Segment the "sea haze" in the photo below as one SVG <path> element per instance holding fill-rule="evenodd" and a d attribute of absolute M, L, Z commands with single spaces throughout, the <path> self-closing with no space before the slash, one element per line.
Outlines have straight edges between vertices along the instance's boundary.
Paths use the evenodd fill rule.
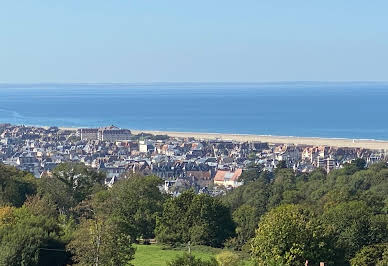
<path fill-rule="evenodd" d="M 246 83 L 242 84 L 234 83 L 199 84 L 181 83 L 147 84 L 117 84 L 25 85 L 0 85 L 0 123 L 77 127 L 98 127 L 112 124 L 123 128 L 153 130 L 201 132 L 235 133 L 250 134 L 296 136 L 377 139 L 388 140 L 388 83 L 331 83 L 298 82 L 294 83 Z"/>

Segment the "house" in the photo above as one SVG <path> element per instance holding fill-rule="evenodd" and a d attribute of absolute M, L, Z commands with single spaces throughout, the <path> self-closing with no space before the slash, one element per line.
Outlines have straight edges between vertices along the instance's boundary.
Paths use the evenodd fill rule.
<path fill-rule="evenodd" d="M 233 171 L 227 170 L 218 170 L 216 173 L 214 180 L 214 184 L 217 185 L 228 187 L 232 187 L 234 188 L 239 186 L 242 185 L 242 182 L 238 182 L 238 180 L 242 173 L 242 169 L 240 168 L 238 168 Z"/>

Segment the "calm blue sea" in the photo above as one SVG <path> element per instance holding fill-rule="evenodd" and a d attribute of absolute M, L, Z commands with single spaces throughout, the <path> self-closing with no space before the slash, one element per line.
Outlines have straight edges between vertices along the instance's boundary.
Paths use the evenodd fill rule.
<path fill-rule="evenodd" d="M 255 134 L 272 135 L 305 136 L 346 138 L 388 139 L 388 83 L 328 83 L 299 82 L 293 83 L 227 84 L 222 83 L 212 84 L 200 84 L 180 83 L 164 84 L 66 85 L 0 85 L 0 123 L 78 127 L 84 126 L 93 127 L 111 125 L 134 129 Z"/>

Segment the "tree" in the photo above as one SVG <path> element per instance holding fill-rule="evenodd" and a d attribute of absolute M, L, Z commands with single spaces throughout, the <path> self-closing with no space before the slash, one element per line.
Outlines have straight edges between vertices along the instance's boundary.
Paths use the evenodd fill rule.
<path fill-rule="evenodd" d="M 230 251 L 224 251 L 216 255 L 216 260 L 220 266 L 238 266 L 241 261 L 240 257 L 235 253 Z"/>
<path fill-rule="evenodd" d="M 321 218 L 326 234 L 334 237 L 337 259 L 337 263 L 344 264 L 348 262 L 356 253 L 359 250 L 365 245 L 374 244 L 369 242 L 370 224 L 370 220 L 372 216 L 371 212 L 367 205 L 363 202 L 357 201 L 352 201 L 339 204 L 326 210 Z"/>
<path fill-rule="evenodd" d="M 366 165 L 366 163 L 365 159 L 359 158 L 355 159 L 353 162 L 352 160 L 352 165 L 353 165 L 359 170 L 364 170 Z"/>
<path fill-rule="evenodd" d="M 296 186 L 296 182 L 295 184 L 296 178 L 295 173 L 290 169 L 282 168 L 278 168 L 276 171 L 274 180 L 271 187 L 271 195 L 268 200 L 268 207 L 274 207 L 280 205 L 288 191 L 290 191 L 295 190 Z"/>
<path fill-rule="evenodd" d="M 139 238 L 148 239 L 154 237 L 154 233 L 156 221 L 156 217 L 160 215 L 163 209 L 164 195 L 159 191 L 159 186 L 162 182 L 160 178 L 153 176 L 132 175 L 128 178 L 120 181 L 113 186 L 111 191 L 112 203 L 112 214 L 120 225 L 131 237 L 132 241 L 136 241 Z"/>
<path fill-rule="evenodd" d="M 236 225 L 235 233 L 236 231 L 236 236 L 229 241 L 228 242 L 231 246 L 240 251 L 244 245 L 254 236 L 257 225 L 259 220 L 259 216 L 255 208 L 249 205 L 245 204 L 240 206 L 237 210 L 233 212 L 232 217 Z"/>
<path fill-rule="evenodd" d="M 68 259 L 68 255 L 64 249 L 64 244 L 59 238 L 59 228 L 57 225 L 56 217 L 51 215 L 50 207 L 44 202 L 39 202 L 39 199 L 33 199 L 31 202 L 20 208 L 8 208 L 0 210 L 0 265 L 65 265 Z"/>
<path fill-rule="evenodd" d="M 197 195 L 191 190 L 182 193 L 179 197 L 168 199 L 163 206 L 162 216 L 157 219 L 156 232 L 156 237 L 160 242 L 172 245 L 180 243 L 186 243 L 189 241 L 194 244 L 200 244 L 213 246 L 217 247 L 222 245 L 225 240 L 233 235 L 234 225 L 230 215 L 229 209 L 222 204 L 218 199 L 203 194 Z"/>
<path fill-rule="evenodd" d="M 255 236 L 251 242 L 251 252 L 254 258 L 260 263 L 266 265 L 301 265 L 307 260 L 313 263 L 321 261 L 328 261 L 329 256 L 331 255 L 330 250 L 325 241 L 320 237 L 319 226 L 313 223 L 312 214 L 306 209 L 297 205 L 282 205 L 270 211 L 261 218 Z"/>
<path fill-rule="evenodd" d="M 278 162 L 276 166 L 277 169 L 286 169 L 287 167 L 287 162 L 283 160 L 282 160 Z"/>
<path fill-rule="evenodd" d="M 266 171 L 262 171 L 260 175 L 257 180 L 248 183 L 233 190 L 222 197 L 222 201 L 231 209 L 232 213 L 242 205 L 247 204 L 255 208 L 258 215 L 259 216 L 266 212 L 267 208 L 268 201 L 270 194 L 270 183 L 272 178 L 272 174 Z"/>
<path fill-rule="evenodd" d="M 388 248 L 385 248 L 384 253 L 383 251 L 382 258 L 377 262 L 376 266 L 384 266 L 388 265 Z"/>
<path fill-rule="evenodd" d="M 169 266 L 218 266 L 218 265 L 217 261 L 213 258 L 209 261 L 202 260 L 190 254 L 186 253 L 185 252 L 182 256 L 178 256 L 174 259 L 166 264 Z"/>
<path fill-rule="evenodd" d="M 105 174 L 97 171 L 90 167 L 88 167 L 81 163 L 64 163 L 57 166 L 53 171 L 52 176 L 43 177 L 40 183 L 40 194 L 49 196 L 62 210 L 66 210 L 77 205 L 79 203 L 95 192 L 101 190 L 104 186 Z"/>
<path fill-rule="evenodd" d="M 70 243 L 67 246 L 67 250 L 73 254 L 73 260 L 79 265 L 131 265 L 130 262 L 133 258 L 135 250 L 130 243 L 132 243 L 130 235 L 122 228 L 113 213 L 111 192 L 107 191 L 101 191 L 93 195 L 91 199 L 83 202 L 78 206 L 77 210 L 81 219 L 80 223 L 75 231 L 72 235 Z"/>
<path fill-rule="evenodd" d="M 260 165 L 252 165 L 248 170 L 244 171 L 243 172 L 239 178 L 239 181 L 245 183 L 251 182 L 256 180 L 259 178 L 262 168 Z"/>
<path fill-rule="evenodd" d="M 108 219 L 98 218 L 86 219 L 81 221 L 70 242 L 67 246 L 67 250 L 74 254 L 73 259 L 76 263 L 76 265 L 113 265 L 111 266 L 120 265 L 131 265 L 130 262 L 134 257 L 135 250 L 131 245 L 131 240 L 128 236 L 119 232 L 112 221 Z"/>
<path fill-rule="evenodd" d="M 17 207 L 22 206 L 28 195 L 35 195 L 37 189 L 35 179 L 31 174 L 17 169 L 13 167 L 0 164 L 0 205 L 11 205 Z"/>
<path fill-rule="evenodd" d="M 387 243 L 385 244 L 381 244 L 366 246 L 356 253 L 356 254 L 351 260 L 351 266 L 373 266 L 377 265 L 379 261 L 383 259 L 383 254 L 386 249 L 388 252 L 388 245 Z"/>

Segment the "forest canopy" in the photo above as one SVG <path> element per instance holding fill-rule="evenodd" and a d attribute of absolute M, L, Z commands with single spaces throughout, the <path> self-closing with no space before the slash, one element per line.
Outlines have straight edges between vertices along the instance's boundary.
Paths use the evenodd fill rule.
<path fill-rule="evenodd" d="M 301 173 L 285 168 L 279 168 L 273 173 L 266 172 L 256 166 L 243 172 L 242 179 L 245 184 L 222 196 L 214 197 L 188 190 L 175 197 L 166 194 L 159 188 L 163 181 L 155 176 L 129 175 L 109 188 L 103 184 L 104 174 L 82 164 L 61 164 L 49 175 L 36 180 L 31 174 L 0 164 L 0 264 L 9 265 L 120 265 L 130 265 L 135 253 L 134 243 L 147 243 L 151 238 L 166 246 L 193 245 L 205 245 L 247 254 L 259 265 L 303 265 L 307 259 L 312 266 L 322 261 L 330 265 L 388 265 L 388 168 L 386 162 L 376 163 L 367 168 L 362 160 L 358 160 L 328 174 L 319 168 L 310 173 Z M 188 256 L 183 256 L 176 261 L 198 261 Z"/>

